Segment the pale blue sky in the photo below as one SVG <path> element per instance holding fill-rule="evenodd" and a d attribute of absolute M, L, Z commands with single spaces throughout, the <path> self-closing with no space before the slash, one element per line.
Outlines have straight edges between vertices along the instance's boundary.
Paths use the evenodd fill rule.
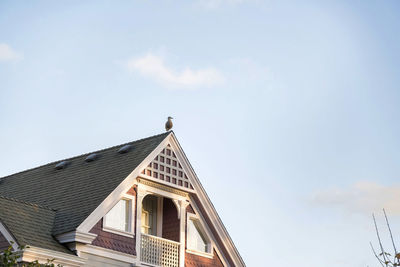
<path fill-rule="evenodd" d="M 400 122 L 400 1 L 293 1 L 231 0 L 147 1 L 4 1 L 0 4 L 0 176 L 9 174 L 52 161 L 160 133 L 168 115 L 175 117 L 173 129 L 248 266 L 347 267 L 377 266 L 367 243 L 375 238 L 369 214 L 386 206 L 391 217 L 396 236 L 400 243 Z"/>

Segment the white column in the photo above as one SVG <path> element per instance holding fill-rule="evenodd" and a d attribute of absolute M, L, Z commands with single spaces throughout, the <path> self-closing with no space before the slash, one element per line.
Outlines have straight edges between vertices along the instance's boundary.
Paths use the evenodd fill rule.
<path fill-rule="evenodd" d="M 140 184 L 138 184 L 137 187 L 137 192 L 136 199 L 137 197 L 136 214 L 137 214 L 136 221 L 136 252 L 138 263 L 140 262 L 141 244 L 141 222 L 142 208 L 142 204 L 143 200 L 147 193 L 147 192 L 140 187 Z"/>
<path fill-rule="evenodd" d="M 185 263 L 185 237 L 186 217 L 186 209 L 189 203 L 189 202 L 181 200 L 179 201 L 180 207 L 180 243 L 179 262 L 179 267 L 184 267 Z"/>

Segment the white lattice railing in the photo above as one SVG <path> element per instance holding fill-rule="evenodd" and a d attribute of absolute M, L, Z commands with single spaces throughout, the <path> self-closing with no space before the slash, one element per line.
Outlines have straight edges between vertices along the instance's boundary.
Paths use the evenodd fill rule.
<path fill-rule="evenodd" d="M 165 239 L 158 237 L 149 235 L 142 233 L 141 236 L 141 253 L 140 258 L 142 262 L 150 264 L 155 266 L 170 267 L 179 267 L 179 243 L 174 241 Z"/>

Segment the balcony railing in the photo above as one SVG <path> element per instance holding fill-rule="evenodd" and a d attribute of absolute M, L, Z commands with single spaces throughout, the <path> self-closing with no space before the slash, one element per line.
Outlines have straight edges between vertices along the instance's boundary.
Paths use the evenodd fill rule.
<path fill-rule="evenodd" d="M 143 263 L 150 264 L 154 266 L 171 267 L 179 267 L 179 243 L 174 241 L 165 239 L 158 237 L 141 233 L 141 253 L 140 258 Z"/>

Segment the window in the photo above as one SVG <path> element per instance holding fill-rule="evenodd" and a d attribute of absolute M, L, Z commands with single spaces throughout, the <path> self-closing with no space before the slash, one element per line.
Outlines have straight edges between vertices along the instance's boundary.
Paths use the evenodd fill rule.
<path fill-rule="evenodd" d="M 151 195 L 149 195 L 144 198 L 142 205 L 142 219 L 141 217 L 142 225 L 142 233 L 148 234 L 152 235 L 157 236 L 157 219 L 158 201 L 158 197 Z"/>
<path fill-rule="evenodd" d="M 188 249 L 204 253 L 210 253 L 210 244 L 209 240 L 204 233 L 201 226 L 199 221 L 196 219 L 188 219 L 187 224 L 187 247 Z"/>
<path fill-rule="evenodd" d="M 121 199 L 106 215 L 104 218 L 104 227 L 126 232 L 131 232 L 130 220 L 131 214 L 131 201 L 127 199 Z"/>

